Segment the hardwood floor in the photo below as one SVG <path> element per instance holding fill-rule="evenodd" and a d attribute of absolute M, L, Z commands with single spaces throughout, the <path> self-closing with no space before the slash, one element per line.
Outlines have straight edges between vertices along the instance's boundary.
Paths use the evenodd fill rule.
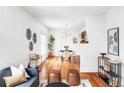
<path fill-rule="evenodd" d="M 46 74 L 45 72 L 46 78 L 48 78 L 48 72 L 52 69 L 57 69 L 61 71 L 61 73 L 62 79 L 66 79 L 67 78 L 67 74 L 69 69 L 75 69 L 79 71 L 80 73 L 80 57 L 78 56 L 74 56 L 76 57 L 71 57 L 70 62 L 66 61 L 63 61 L 63 63 L 60 57 L 50 57 L 45 61 L 43 67 L 44 65 L 45 69 Z M 86 72 L 86 73 L 81 72 L 80 75 L 81 80 L 85 79 L 89 79 L 90 82 L 93 87 L 107 87 L 108 85 L 99 77 L 97 73 L 90 73 Z"/>
<path fill-rule="evenodd" d="M 83 79 L 88 79 L 93 87 L 108 87 L 108 85 L 99 77 L 97 73 L 87 73 L 89 72 L 83 73 L 81 71 L 80 76 L 80 78 Z"/>

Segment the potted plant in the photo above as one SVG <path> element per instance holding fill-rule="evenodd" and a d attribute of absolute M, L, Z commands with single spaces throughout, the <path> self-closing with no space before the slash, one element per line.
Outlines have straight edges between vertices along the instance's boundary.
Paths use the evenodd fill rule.
<path fill-rule="evenodd" d="M 51 34 L 48 39 L 48 47 L 50 51 L 49 54 L 49 56 L 53 56 L 53 51 L 55 40 L 55 39 Z"/>
<path fill-rule="evenodd" d="M 68 50 L 69 46 L 67 45 L 64 46 L 64 47 L 66 51 Z"/>

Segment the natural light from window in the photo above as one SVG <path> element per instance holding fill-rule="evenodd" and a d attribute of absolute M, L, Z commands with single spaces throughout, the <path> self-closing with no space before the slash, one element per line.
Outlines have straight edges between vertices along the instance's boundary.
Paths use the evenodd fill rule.
<path fill-rule="evenodd" d="M 41 37 L 41 55 L 45 55 L 46 49 L 46 35 L 42 34 Z"/>

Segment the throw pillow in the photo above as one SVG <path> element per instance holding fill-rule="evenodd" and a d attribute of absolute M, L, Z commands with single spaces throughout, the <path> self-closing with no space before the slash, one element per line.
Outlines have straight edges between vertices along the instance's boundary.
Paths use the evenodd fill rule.
<path fill-rule="evenodd" d="M 11 66 L 12 77 L 13 76 L 20 74 L 18 73 L 24 72 L 27 79 L 28 78 L 30 77 L 22 66 L 19 67 L 21 68 L 14 67 L 16 66 Z"/>
<path fill-rule="evenodd" d="M 29 78 L 30 77 L 27 73 L 23 65 L 24 64 L 20 64 L 19 68 L 25 73 L 26 78 Z"/>
<path fill-rule="evenodd" d="M 26 73 L 23 72 L 19 73 L 19 74 L 14 76 L 4 77 L 3 78 L 5 81 L 7 87 L 11 87 L 24 82 L 27 81 L 26 76 L 25 78 L 25 74 Z"/>

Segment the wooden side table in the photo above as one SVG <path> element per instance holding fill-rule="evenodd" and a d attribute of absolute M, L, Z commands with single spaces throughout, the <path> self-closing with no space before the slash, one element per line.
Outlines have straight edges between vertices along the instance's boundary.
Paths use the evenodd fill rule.
<path fill-rule="evenodd" d="M 49 72 L 48 77 L 48 84 L 53 83 L 61 82 L 61 75 L 59 70 L 53 69 Z"/>
<path fill-rule="evenodd" d="M 70 86 L 76 86 L 80 84 L 80 76 L 78 71 L 74 69 L 70 69 L 72 70 L 69 70 L 67 78 L 67 81 Z"/>

